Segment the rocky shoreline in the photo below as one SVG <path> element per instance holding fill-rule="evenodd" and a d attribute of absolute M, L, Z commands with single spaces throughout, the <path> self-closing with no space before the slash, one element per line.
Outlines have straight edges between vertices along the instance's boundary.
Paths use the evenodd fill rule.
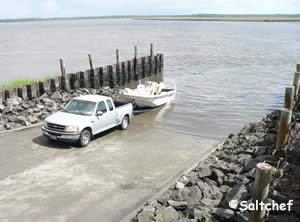
<path fill-rule="evenodd" d="M 290 137 L 286 156 L 280 158 L 273 155 L 273 151 L 276 143 L 276 135 L 280 118 L 280 111 L 275 111 L 268 115 L 261 122 L 248 124 L 236 135 L 230 134 L 221 147 L 219 147 L 209 156 L 205 160 L 200 162 L 197 167 L 181 177 L 174 185 L 157 199 L 146 204 L 130 222 L 177 222 L 226 221 L 243 222 L 250 221 L 250 211 L 240 211 L 238 207 L 232 209 L 229 205 L 230 200 L 235 200 L 240 204 L 241 201 L 246 201 L 251 204 L 251 197 L 255 176 L 255 168 L 257 163 L 266 162 L 270 164 L 274 167 L 273 174 L 273 178 L 269 195 L 269 201 L 274 201 L 277 203 L 287 203 L 289 199 L 294 201 L 291 212 L 283 211 L 269 211 L 267 221 L 283 222 L 288 221 L 296 222 L 300 220 L 300 114 L 294 113 L 290 131 Z"/>
<path fill-rule="evenodd" d="M 20 128 L 30 126 L 42 122 L 48 116 L 58 111 L 62 110 L 65 105 L 73 98 L 82 95 L 94 94 L 109 96 L 114 99 L 118 96 L 120 92 L 120 88 L 110 89 L 109 87 L 105 87 L 98 90 L 94 89 L 90 89 L 82 88 L 78 90 L 62 91 L 56 91 L 53 93 L 46 93 L 39 97 L 32 100 L 27 99 L 23 100 L 22 98 L 18 97 L 9 98 L 4 104 L 0 99 L 0 132 L 2 132 Z"/>

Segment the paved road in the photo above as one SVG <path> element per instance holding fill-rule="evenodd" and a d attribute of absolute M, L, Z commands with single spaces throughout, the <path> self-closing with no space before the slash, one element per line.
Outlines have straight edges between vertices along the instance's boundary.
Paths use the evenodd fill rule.
<path fill-rule="evenodd" d="M 196 136 L 185 135 L 177 132 L 166 130 L 154 120 L 161 117 L 163 111 L 156 111 L 137 116 L 132 123 L 127 131 L 114 130 L 100 135 L 86 148 L 73 147 L 67 144 L 51 143 L 41 136 L 40 130 L 36 128 L 0 137 L 0 221 L 19 222 L 34 221 L 56 222 L 73 221 L 91 221 L 114 222 L 119 221 L 160 189 L 172 178 L 185 169 L 191 166 L 205 154 L 216 141 L 209 140 Z"/>

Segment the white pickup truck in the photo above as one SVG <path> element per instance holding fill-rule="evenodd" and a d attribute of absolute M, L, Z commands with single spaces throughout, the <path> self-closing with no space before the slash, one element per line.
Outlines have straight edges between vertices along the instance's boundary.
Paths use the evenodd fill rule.
<path fill-rule="evenodd" d="M 87 95 L 74 98 L 65 106 L 64 110 L 53 114 L 46 118 L 45 124 L 42 128 L 43 135 L 47 137 L 50 140 L 55 140 L 67 142 L 78 142 L 80 146 L 84 147 L 88 145 L 94 135 L 117 126 L 124 130 L 127 128 L 133 115 L 133 107 L 131 103 L 121 105 L 113 102 L 113 101 L 110 97 L 95 95 Z"/>

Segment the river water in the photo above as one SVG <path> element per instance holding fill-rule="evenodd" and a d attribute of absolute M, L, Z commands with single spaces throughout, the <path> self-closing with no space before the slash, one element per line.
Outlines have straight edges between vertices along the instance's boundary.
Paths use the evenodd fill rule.
<path fill-rule="evenodd" d="M 164 53 L 165 57 L 165 65 L 164 80 L 170 85 L 177 84 L 177 95 L 175 104 L 164 108 L 158 112 L 157 116 L 153 119 L 155 126 L 178 132 L 197 135 L 204 138 L 215 139 L 219 140 L 231 132 L 235 132 L 247 122 L 260 120 L 270 110 L 278 109 L 282 107 L 285 86 L 291 86 L 296 63 L 300 63 L 300 23 L 270 23 L 208 22 L 151 21 L 143 21 L 124 19 L 120 20 L 92 20 L 36 22 L 20 23 L 0 23 L 0 84 L 19 78 L 44 78 L 59 73 L 58 59 L 64 58 L 68 72 L 88 69 L 87 53 L 92 53 L 95 65 L 99 66 L 110 64 L 115 61 L 115 49 L 119 48 L 121 60 L 126 60 L 133 57 L 133 46 L 138 45 L 139 56 L 149 54 L 149 43 L 154 43 L 155 52 Z"/>

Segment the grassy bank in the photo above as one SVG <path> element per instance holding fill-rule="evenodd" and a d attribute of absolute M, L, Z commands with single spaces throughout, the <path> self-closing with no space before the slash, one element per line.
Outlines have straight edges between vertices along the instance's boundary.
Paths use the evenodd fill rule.
<path fill-rule="evenodd" d="M 27 79 L 23 79 L 21 80 L 14 80 L 6 83 L 0 86 L 0 90 L 7 90 L 15 88 L 17 88 L 21 87 L 25 85 L 29 85 L 33 83 L 35 81 L 33 80 Z"/>
<path fill-rule="evenodd" d="M 218 21 L 239 22 L 300 22 L 300 16 L 240 16 L 236 15 L 238 16 L 151 16 L 139 17 L 135 17 L 135 19 L 140 20 L 152 20 L 171 21 Z"/>
<path fill-rule="evenodd" d="M 45 75 L 45 77 L 38 79 L 25 79 L 13 80 L 0 85 L 0 91 L 12 89 L 17 88 L 23 87 L 23 86 L 32 84 L 33 83 L 39 81 L 43 81 L 54 78 L 58 75 L 57 74 L 55 75 Z"/>

